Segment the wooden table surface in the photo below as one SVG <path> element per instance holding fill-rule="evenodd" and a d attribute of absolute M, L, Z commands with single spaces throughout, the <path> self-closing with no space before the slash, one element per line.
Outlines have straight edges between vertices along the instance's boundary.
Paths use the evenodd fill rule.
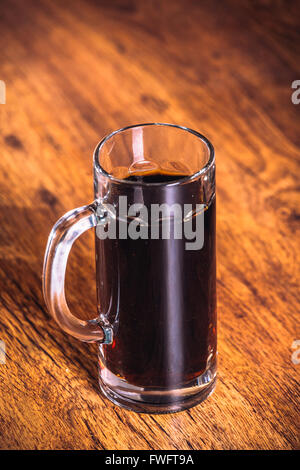
<path fill-rule="evenodd" d="M 299 2 L 262 1 L 124 0 L 56 1 L 44 0 L 0 0 L 0 79 L 6 83 L 6 104 L 0 104 L 0 295 L 1 301 L 0 338 L 6 345 L 6 364 L 0 364 L 0 448 L 13 449 L 291 449 L 299 448 L 299 373 L 298 354 L 291 346 L 299 338 L 299 230 L 300 226 L 299 167 L 299 125 L 300 107 L 291 102 L 292 82 L 300 78 L 299 57 Z M 82 343 L 62 332 L 46 310 L 41 291 L 41 277 L 44 249 L 52 225 L 65 211 L 93 200 L 92 153 L 97 142 L 108 132 L 130 124 L 154 121 L 176 123 L 194 128 L 207 136 L 215 146 L 217 163 L 218 336 L 219 376 L 215 393 L 204 403 L 190 410 L 171 415 L 138 415 L 115 406 L 100 395 L 97 383 L 96 345 Z M 67 289 L 70 306 L 82 319 L 95 317 L 94 242 L 92 232 L 83 236 L 73 249 L 67 275 Z"/>

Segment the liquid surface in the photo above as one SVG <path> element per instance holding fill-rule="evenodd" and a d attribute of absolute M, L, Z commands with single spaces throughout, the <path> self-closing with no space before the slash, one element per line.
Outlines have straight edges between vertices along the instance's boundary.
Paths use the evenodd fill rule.
<path fill-rule="evenodd" d="M 181 179 L 185 178 L 189 175 L 183 175 L 174 173 L 174 174 L 163 173 L 159 172 L 152 172 L 154 173 L 146 174 L 135 174 L 128 176 L 130 177 L 125 178 L 125 181 L 131 181 L 149 183 L 167 183 L 174 182 Z"/>
<path fill-rule="evenodd" d="M 133 385 L 145 387 L 179 387 L 197 377 L 207 368 L 208 362 L 214 359 L 216 352 L 215 279 L 215 200 L 213 199 L 204 213 L 204 244 L 201 250 L 185 250 L 186 239 L 113 239 L 100 240 L 96 236 L 97 270 L 97 286 L 100 312 L 106 312 L 106 318 L 114 325 L 114 341 L 112 345 L 101 346 L 102 355 L 101 365 Z M 127 195 L 130 203 L 142 201 L 149 209 L 151 203 L 202 203 L 203 193 L 200 181 L 171 186 L 135 187 L 117 184 L 110 187 L 110 203 L 116 201 L 119 196 Z M 174 181 L 187 176 L 181 175 L 155 173 L 146 175 L 132 175 L 127 179 L 154 183 Z"/>

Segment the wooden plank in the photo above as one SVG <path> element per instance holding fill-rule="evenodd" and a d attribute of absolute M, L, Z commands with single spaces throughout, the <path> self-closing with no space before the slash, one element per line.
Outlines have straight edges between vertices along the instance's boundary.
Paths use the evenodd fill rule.
<path fill-rule="evenodd" d="M 0 364 L 0 449 L 291 449 L 299 447 L 299 366 L 291 361 L 293 341 L 300 338 L 299 319 L 299 117 L 300 107 L 291 103 L 291 82 L 299 78 L 299 1 L 288 2 L 288 9 L 280 2 L 196 1 L 188 0 L 140 2 L 136 0 L 97 1 L 3 0 L 0 7 L 1 48 L 0 79 L 6 82 L 6 105 L 0 105 L 0 214 L 1 220 L 0 243 L 0 339 L 6 343 L 6 364 Z M 218 213 L 217 238 L 218 255 L 219 381 L 215 393 L 204 403 L 188 411 L 172 415 L 138 415 L 114 406 L 100 395 L 97 384 L 96 345 L 83 344 L 65 335 L 48 315 L 41 294 L 41 270 L 47 236 L 55 220 L 67 210 L 92 200 L 92 150 L 103 135 L 122 126 L 147 121 L 171 122 L 195 128 L 207 136 L 215 146 L 217 158 Z M 71 255 L 67 278 L 68 301 L 80 318 L 94 317 L 95 313 L 94 258 L 93 235 L 88 233 L 76 245 Z"/>

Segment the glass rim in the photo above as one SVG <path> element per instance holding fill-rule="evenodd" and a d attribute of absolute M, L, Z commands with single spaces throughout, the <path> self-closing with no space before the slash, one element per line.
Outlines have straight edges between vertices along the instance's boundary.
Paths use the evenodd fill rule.
<path fill-rule="evenodd" d="M 112 132 L 104 137 L 97 145 L 94 151 L 94 166 L 97 171 L 104 176 L 112 181 L 117 183 L 138 186 L 163 186 L 180 185 L 198 178 L 208 172 L 215 162 L 215 155 L 214 148 L 210 141 L 202 134 L 190 128 L 176 124 L 151 122 L 153 123 L 149 123 L 135 124 L 124 127 Z M 160 126 L 171 127 L 186 131 L 198 137 L 206 146 L 209 153 L 209 157 L 205 165 L 201 169 L 194 173 L 183 178 L 167 182 L 154 182 L 134 181 L 130 181 L 118 178 L 117 178 L 105 170 L 99 162 L 99 158 L 100 152 L 103 146 L 110 138 L 127 130 L 139 127 L 145 127 L 148 126 Z"/>

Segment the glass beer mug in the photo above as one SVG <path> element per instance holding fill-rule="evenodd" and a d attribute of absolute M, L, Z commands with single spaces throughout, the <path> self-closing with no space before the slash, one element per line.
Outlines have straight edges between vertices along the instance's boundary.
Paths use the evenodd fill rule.
<path fill-rule="evenodd" d="M 64 331 L 83 341 L 99 343 L 99 382 L 102 393 L 116 404 L 136 412 L 163 413 L 179 411 L 198 404 L 212 392 L 215 386 L 217 349 L 216 330 L 215 170 L 214 150 L 210 142 L 198 132 L 177 125 L 152 123 L 126 127 L 107 136 L 97 145 L 94 155 L 94 178 L 95 200 L 90 204 L 70 211 L 55 224 L 50 234 L 45 255 L 43 279 L 44 298 L 51 314 Z M 98 303 L 96 319 L 86 321 L 78 319 L 70 311 L 66 302 L 64 287 L 66 267 L 69 253 L 74 241 L 83 233 L 92 227 L 95 233 L 96 277 Z"/>

